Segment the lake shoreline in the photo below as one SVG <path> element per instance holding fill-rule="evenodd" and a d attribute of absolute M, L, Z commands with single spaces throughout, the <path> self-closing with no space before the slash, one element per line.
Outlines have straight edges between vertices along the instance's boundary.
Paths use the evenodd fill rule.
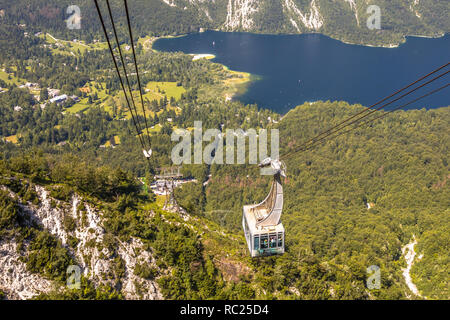
<path fill-rule="evenodd" d="M 184 34 L 155 37 L 151 44 L 160 39 L 167 39 L 185 37 L 191 35 L 199 34 L 204 33 L 210 31 L 216 32 L 231 33 L 239 33 L 252 35 L 287 36 L 317 35 L 321 35 L 340 42 L 345 44 L 352 45 L 375 48 L 386 48 L 393 49 L 398 48 L 407 42 L 408 38 L 417 38 L 434 39 L 438 39 L 444 37 L 449 33 L 444 32 L 444 33 L 434 36 L 421 35 L 409 34 L 402 36 L 403 40 L 401 42 L 388 44 L 376 45 L 378 44 L 364 43 L 352 42 L 349 40 L 345 40 L 338 38 L 319 32 L 297 33 L 260 33 L 254 32 L 232 31 L 225 31 L 218 29 L 206 29 L 202 31 L 192 32 Z M 154 50 L 153 48 L 150 49 Z"/>
<path fill-rule="evenodd" d="M 282 114 L 306 101 L 318 101 L 322 100 L 345 101 L 354 104 L 369 105 L 402 86 L 444 64 L 442 52 L 449 50 L 448 36 L 433 38 L 408 36 L 405 43 L 396 50 L 389 50 L 345 43 L 320 34 L 288 36 L 283 36 L 209 31 L 202 33 L 195 33 L 176 39 L 162 39 L 154 44 L 154 48 L 163 52 L 181 52 L 199 57 L 204 57 L 213 54 L 217 57 L 211 61 L 232 69 L 260 76 L 262 80 L 258 81 L 253 77 L 247 77 L 250 84 L 242 87 L 226 100 L 237 99 L 245 104 L 257 104 L 260 108 L 272 110 Z M 425 102 L 418 103 L 410 108 L 429 109 L 447 106 L 448 102 L 442 94 L 428 98 Z"/>
<path fill-rule="evenodd" d="M 438 39 L 446 36 L 447 34 L 448 33 L 444 33 L 441 35 L 435 36 L 415 35 L 407 35 L 403 36 L 403 41 L 397 44 L 382 45 L 378 45 L 364 44 L 354 43 L 330 37 L 331 38 L 342 42 L 346 44 L 353 45 L 368 47 L 377 48 L 382 48 L 393 49 L 398 48 L 403 45 L 407 42 L 408 38 L 417 38 L 434 39 Z"/>
<path fill-rule="evenodd" d="M 258 81 L 261 77 L 250 73 L 241 71 L 233 70 L 228 66 L 224 64 L 217 62 L 212 63 L 216 63 L 222 66 L 224 70 L 225 70 L 236 76 L 225 80 L 224 79 L 224 83 L 228 84 L 230 88 L 224 92 L 224 98 L 226 102 L 234 100 L 238 96 L 245 94 L 248 89 L 248 86 L 254 81 Z M 183 53 L 192 57 L 193 61 L 199 60 L 201 59 L 212 60 L 216 59 L 216 55 L 209 53 L 184 53 Z M 155 37 L 151 39 L 150 46 L 147 50 L 151 50 L 154 52 L 163 52 L 165 51 L 160 51 L 153 48 L 153 44 L 158 40 L 163 39 L 170 39 L 183 37 L 188 36 L 196 33 L 191 33 L 175 36 L 171 36 Z M 195 32 L 198 33 L 203 33 L 201 32 Z"/>

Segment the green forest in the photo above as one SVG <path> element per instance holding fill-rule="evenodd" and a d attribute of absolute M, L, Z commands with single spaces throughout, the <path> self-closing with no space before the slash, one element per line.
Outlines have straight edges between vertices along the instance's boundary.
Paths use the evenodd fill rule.
<path fill-rule="evenodd" d="M 101 166 L 66 155 L 46 155 L 41 152 L 29 157 L 10 158 L 1 162 L 2 184 L 21 196 L 15 200 L 2 192 L 2 238 L 11 237 L 30 243 L 31 253 L 26 261 L 28 269 L 59 281 L 64 281 L 64 271 L 71 259 L 63 247 L 44 230 L 22 227 L 16 201 L 37 201 L 30 185 L 36 184 L 48 186 L 64 184 L 66 188 L 57 188 L 52 195 L 57 199 L 67 200 L 73 192 L 87 195 L 107 213 L 104 226 L 108 233 L 123 238 L 134 236 L 144 239 L 160 258 L 160 264 L 178 270 L 170 277 L 158 277 L 157 271 L 144 269 L 136 271 L 148 277 L 157 277 L 165 297 L 174 299 L 241 298 L 282 299 L 403 299 L 407 290 L 401 275 L 401 268 L 406 266 L 400 249 L 415 236 L 418 240 L 417 252 L 424 257 L 414 264 L 413 278 L 422 294 L 429 298 L 448 298 L 448 222 L 449 206 L 447 183 L 449 136 L 441 134 L 449 121 L 449 107 L 436 110 L 420 110 L 395 113 L 367 128 L 361 129 L 307 153 L 295 156 L 287 161 L 288 176 L 284 183 L 286 191 L 286 203 L 282 221 L 287 231 L 286 252 L 283 256 L 252 259 L 248 257 L 239 225 L 242 205 L 261 200 L 268 189 L 269 178 L 260 178 L 257 168 L 238 166 L 210 167 L 212 178 L 206 189 L 199 184 L 187 184 L 176 192 L 177 198 L 201 224 L 208 223 L 236 237 L 219 238 L 210 231 L 200 236 L 199 225 L 193 224 L 193 230 L 164 223 L 165 219 L 181 220 L 177 215 L 159 211 L 153 198 L 143 193 L 133 175 L 118 168 Z M 319 118 L 324 127 L 362 109 L 345 103 L 320 102 L 301 106 L 290 112 L 279 125 L 281 132 L 289 132 L 290 142 L 284 141 L 283 146 L 302 140 L 316 131 Z M 112 288 L 90 288 L 86 281 L 86 293 L 52 293 L 39 298 L 121 298 Z M 223 259 L 223 249 L 217 250 L 225 242 L 233 263 L 245 267 L 237 282 L 226 279 L 227 271 L 219 261 Z M 377 264 L 381 269 L 383 287 L 379 290 L 366 290 L 366 267 Z M 205 177 L 205 173 L 193 166 L 186 171 Z M 221 210 L 229 210 L 229 216 L 213 213 Z M 147 203 L 157 214 L 150 218 Z M 192 263 L 201 266 L 192 273 Z M 368 202 L 374 204 L 370 210 L 365 206 Z M 51 248 L 55 251 L 48 254 L 45 248 Z"/>
<path fill-rule="evenodd" d="M 188 218 L 162 210 L 164 199 L 148 192 L 148 184 L 161 167 L 171 166 L 172 133 L 179 128 L 192 129 L 195 121 L 203 121 L 203 128 L 232 129 L 280 129 L 281 155 L 290 151 L 324 130 L 363 110 L 364 106 L 332 101 L 306 103 L 282 115 L 234 100 L 226 101 L 230 80 L 245 80 L 245 76 L 205 59 L 194 60 L 186 54 L 156 52 L 140 43 L 136 46 L 138 64 L 146 90 L 145 106 L 153 155 L 147 163 L 137 136 L 146 136 L 144 129 L 136 133 L 108 52 L 103 46 L 68 53 L 51 46 L 47 37 L 49 33 L 61 39 L 74 39 L 72 31 L 61 27 L 68 1 L 1 1 L 0 10 L 0 244 L 13 241 L 27 271 L 53 282 L 56 287 L 51 291 L 39 293 L 34 299 L 124 299 L 123 284 L 128 274 L 118 252 L 119 244 L 137 238 L 156 260 L 155 265 L 137 264 L 132 275 L 157 283 L 164 299 L 449 299 L 450 259 L 449 252 L 450 208 L 449 189 L 450 107 L 392 112 L 385 117 L 308 151 L 293 154 L 284 160 L 287 166 L 287 178 L 283 180 L 285 199 L 282 221 L 286 229 L 286 253 L 282 256 L 251 259 L 248 255 L 241 224 L 242 206 L 262 201 L 269 191 L 271 177 L 261 176 L 258 167 L 250 165 L 182 165 L 183 177 L 197 179 L 174 190 L 178 203 L 187 210 Z M 74 253 L 80 241 L 75 231 L 86 222 L 65 217 L 62 228 L 70 235 L 65 244 L 53 234 L 27 217 L 25 207 L 42 208 L 42 196 L 36 192 L 38 186 L 48 191 L 52 209 L 70 208 L 76 194 L 102 214 L 103 243 L 88 246 L 108 249 L 114 261 L 109 284 L 97 284 L 83 276 L 80 290 L 64 289 L 67 266 L 78 263 Z M 158 1 L 136 1 L 134 21 L 149 21 L 149 25 L 136 25 L 136 38 L 196 32 L 201 27 L 212 28 L 218 26 L 204 21 L 195 9 L 179 10 Z M 417 241 L 415 248 L 418 257 L 414 262 L 411 274 L 421 296 L 413 296 L 406 284 L 401 271 L 407 266 L 402 250 L 414 237 Z M 293 32 L 280 24 L 274 9 L 272 17 L 260 17 L 268 23 L 255 32 Z M 377 265 L 381 271 L 381 289 L 367 289 L 367 267 Z M 104 41 L 95 22 L 84 28 L 81 37 L 90 45 L 95 40 Z M 326 25 L 326 30 L 357 41 L 351 28 Z M 447 28 L 441 17 L 430 14 L 427 18 L 439 21 L 430 25 L 430 34 Z M 398 39 L 421 28 L 416 25 L 413 29 L 386 35 L 382 42 Z M 55 91 L 72 97 L 62 103 L 51 103 L 50 92 Z M 96 18 L 94 10 L 83 9 L 87 20 Z M 167 16 L 167 21 L 146 18 L 155 14 Z M 7 296 L 8 288 L 0 288 L 0 300 Z M 394 14 L 390 19 L 393 26 L 400 23 Z M 445 14 L 446 4 L 441 3 L 442 9 L 436 15 Z M 120 25 L 120 37 L 124 38 L 125 27 Z M 136 77 L 131 77 L 132 86 L 136 88 Z M 87 209 L 80 206 L 77 210 L 85 214 Z M 143 112 L 136 117 L 143 124 Z M 216 15 L 224 14 L 222 5 Z M 124 59 L 131 61 L 129 50 Z"/>

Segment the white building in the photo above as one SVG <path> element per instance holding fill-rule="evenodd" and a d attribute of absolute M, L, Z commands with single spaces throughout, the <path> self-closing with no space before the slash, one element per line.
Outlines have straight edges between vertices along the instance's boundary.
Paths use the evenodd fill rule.
<path fill-rule="evenodd" d="M 50 103 L 58 103 L 56 104 L 62 103 L 66 101 L 68 97 L 66 94 L 62 94 L 64 95 L 57 96 L 51 99 L 50 98 Z"/>

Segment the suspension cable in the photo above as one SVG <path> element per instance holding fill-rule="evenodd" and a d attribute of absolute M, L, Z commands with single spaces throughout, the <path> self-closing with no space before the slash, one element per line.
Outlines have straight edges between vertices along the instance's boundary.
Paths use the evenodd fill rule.
<path fill-rule="evenodd" d="M 129 33 L 131 44 L 132 51 L 134 59 L 135 70 L 137 77 L 138 84 L 141 101 L 142 108 L 143 112 L 147 134 L 147 137 L 149 148 L 151 148 L 151 142 L 149 134 L 149 129 L 146 114 L 144 102 L 143 98 L 141 82 L 138 68 L 137 63 L 136 55 L 135 51 L 134 42 L 131 25 L 130 20 L 128 7 L 127 0 L 124 0 L 125 9 L 126 11 L 126 15 L 128 26 Z"/>
<path fill-rule="evenodd" d="M 437 72 L 447 67 L 450 63 L 446 63 L 446 64 L 440 67 L 415 81 L 403 88 L 399 90 L 387 97 L 370 106 L 345 120 L 334 126 L 319 134 L 313 138 L 300 145 L 299 147 L 302 148 L 317 141 L 322 135 L 326 134 L 344 124 L 360 115 L 364 114 L 364 113 L 368 112 L 376 106 L 395 96 L 400 93 L 414 85 L 427 78 Z M 377 112 L 379 110 L 383 107 L 376 109 Z M 397 101 L 396 99 L 390 103 Z M 289 154 L 290 152 L 286 153 Z"/>
<path fill-rule="evenodd" d="M 132 89 L 129 80 L 124 59 L 123 56 L 114 21 L 111 9 L 109 0 L 106 0 L 107 7 L 113 30 L 113 32 L 120 57 L 121 62 L 124 74 L 128 88 L 129 94 L 131 98 L 132 104 L 133 105 L 137 121 L 138 130 L 139 130 L 138 134 L 140 135 L 142 131 L 139 120 L 139 118 L 136 106 L 133 95 Z M 145 146 L 145 140 L 144 143 L 144 150 L 147 150 Z"/>
<path fill-rule="evenodd" d="M 365 121 L 356 125 L 356 126 L 345 131 L 338 132 L 338 131 L 333 132 L 338 134 L 328 139 L 323 140 L 309 146 L 300 150 L 295 151 L 295 152 L 290 154 L 288 157 L 290 157 L 302 151 L 308 151 L 314 148 L 340 136 L 348 133 L 360 127 L 370 123 L 374 121 L 384 117 L 393 112 L 399 110 L 408 106 L 414 103 L 440 91 L 450 86 L 450 83 L 447 84 L 415 99 L 386 112 L 377 117 Z"/>
<path fill-rule="evenodd" d="M 94 0 L 98 14 L 102 27 L 104 33 L 108 44 L 109 50 L 113 60 L 116 71 L 118 75 L 123 92 L 124 92 L 127 104 L 128 107 L 132 116 L 133 122 L 138 134 L 139 139 L 142 147 L 145 149 L 145 146 L 140 135 L 137 124 L 132 111 L 130 104 L 121 75 L 118 66 L 110 41 L 105 25 L 101 12 L 100 8 L 98 4 L 98 0 Z"/>

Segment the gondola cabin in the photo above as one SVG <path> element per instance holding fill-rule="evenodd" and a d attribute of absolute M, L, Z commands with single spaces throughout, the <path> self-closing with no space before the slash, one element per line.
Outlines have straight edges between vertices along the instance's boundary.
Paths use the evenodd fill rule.
<path fill-rule="evenodd" d="M 271 165 L 275 173 L 270 192 L 264 201 L 256 205 L 247 205 L 243 207 L 243 228 L 249 251 L 252 257 L 283 254 L 285 250 L 285 231 L 280 219 L 283 206 L 283 190 L 281 182 L 281 175 L 284 175 L 284 170 L 281 169 L 281 163 L 277 160 L 265 160 L 270 164 L 263 164 L 259 166 Z"/>

